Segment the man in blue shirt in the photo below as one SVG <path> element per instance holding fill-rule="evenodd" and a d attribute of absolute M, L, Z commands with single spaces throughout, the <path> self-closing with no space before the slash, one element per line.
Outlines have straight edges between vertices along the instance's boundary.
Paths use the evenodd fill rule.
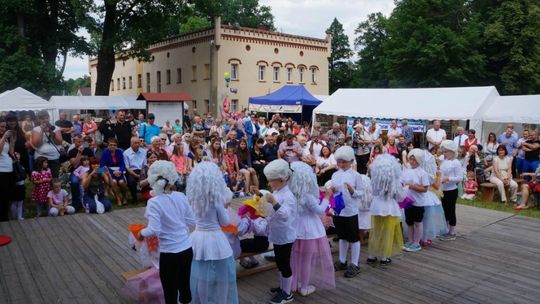
<path fill-rule="evenodd" d="M 513 155 L 518 139 L 517 133 L 513 131 L 513 126 L 512 124 L 508 124 L 504 133 L 498 136 L 497 141 L 500 144 L 505 146 L 509 155 Z"/>
<path fill-rule="evenodd" d="M 157 136 L 161 133 L 161 128 L 154 124 L 155 119 L 155 115 L 153 113 L 149 113 L 147 117 L 147 122 L 142 124 L 140 129 L 139 132 L 139 138 L 143 138 L 145 140 L 145 144 L 149 145 L 151 142 L 152 137 Z"/>

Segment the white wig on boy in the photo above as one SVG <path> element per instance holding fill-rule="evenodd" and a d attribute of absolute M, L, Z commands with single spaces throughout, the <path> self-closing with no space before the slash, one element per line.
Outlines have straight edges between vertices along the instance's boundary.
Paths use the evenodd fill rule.
<path fill-rule="evenodd" d="M 278 180 L 287 181 L 291 175 L 292 173 L 290 168 L 289 163 L 282 159 L 277 159 L 275 160 L 270 162 L 264 169 L 264 173 L 268 181 L 274 180 Z"/>
<path fill-rule="evenodd" d="M 386 198 L 394 198 L 403 196 L 403 188 L 400 181 L 401 177 L 401 165 L 395 157 L 388 154 L 382 154 L 377 157 L 370 168 L 373 194 L 379 196 L 383 196 Z"/>
<path fill-rule="evenodd" d="M 187 197 L 195 213 L 199 217 L 203 217 L 211 206 L 222 205 L 232 200 L 232 193 L 226 185 L 224 179 L 223 174 L 216 164 L 212 162 L 203 161 L 196 166 L 190 174 L 187 180 L 186 191 Z"/>
<path fill-rule="evenodd" d="M 349 146 L 343 146 L 339 148 L 338 148 L 334 154 L 335 159 L 337 160 L 352 161 L 355 159 L 354 150 Z"/>
<path fill-rule="evenodd" d="M 437 166 L 435 158 L 429 151 L 425 150 L 424 151 L 424 160 L 421 166 L 424 170 L 428 174 L 430 179 L 430 183 L 433 184 L 435 180 L 435 176 L 437 171 Z"/>
<path fill-rule="evenodd" d="M 291 164 L 292 174 L 289 184 L 290 189 L 295 196 L 297 200 L 300 205 L 304 205 L 307 199 L 319 199 L 319 188 L 317 182 L 316 176 L 313 171 L 312 167 L 307 164 L 303 162 L 298 161 Z"/>
<path fill-rule="evenodd" d="M 168 161 L 158 160 L 153 163 L 150 167 L 148 173 L 148 179 L 149 185 L 152 189 L 151 194 L 155 196 L 162 194 L 167 191 L 167 185 L 174 185 L 178 179 L 178 174 L 173 163 Z"/>
<path fill-rule="evenodd" d="M 454 153 L 454 155 L 457 154 L 458 150 L 458 145 L 452 140 L 445 140 L 441 142 L 441 147 L 443 151 L 450 151 Z"/>
<path fill-rule="evenodd" d="M 424 161 L 424 151 L 421 149 L 416 148 L 414 149 L 413 149 L 409 152 L 407 157 L 410 159 L 410 158 L 414 158 L 420 167 L 422 165 Z"/>

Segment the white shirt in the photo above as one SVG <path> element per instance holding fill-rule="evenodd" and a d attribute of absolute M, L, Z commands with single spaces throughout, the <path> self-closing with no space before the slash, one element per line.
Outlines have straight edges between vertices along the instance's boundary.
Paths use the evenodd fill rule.
<path fill-rule="evenodd" d="M 0 154 L 0 172 L 13 172 L 13 162 L 10 156 L 9 155 L 9 143 L 6 141 Z"/>
<path fill-rule="evenodd" d="M 428 130 L 426 134 L 426 137 L 428 137 L 433 141 L 440 142 L 446 138 L 446 133 L 444 129 L 440 128 L 438 129 L 440 130 L 434 130 L 436 129 L 432 128 Z M 433 146 L 433 144 L 429 143 L 428 147 L 430 150 Z"/>
<path fill-rule="evenodd" d="M 307 195 L 300 198 L 298 210 L 298 216 L 296 224 L 297 239 L 316 239 L 327 236 L 320 217 L 325 211 L 329 204 L 328 200 L 324 199 L 320 203 L 317 194 L 313 195 Z"/>
<path fill-rule="evenodd" d="M 331 154 L 328 158 L 324 159 L 326 158 L 320 156 L 316 158 L 316 164 L 320 167 L 318 168 L 323 169 L 331 165 L 337 165 L 337 163 L 333 154 Z"/>
<path fill-rule="evenodd" d="M 402 132 L 401 128 L 397 127 L 394 129 L 391 127 L 388 128 L 388 134 L 387 132 L 388 137 L 392 136 L 392 137 L 396 138 L 400 136 L 402 133 Z"/>
<path fill-rule="evenodd" d="M 463 168 L 461 164 L 458 160 L 454 159 L 450 160 L 443 159 L 443 160 L 440 166 L 441 176 L 443 180 L 446 176 L 449 180 L 447 182 L 442 184 L 443 191 L 448 191 L 452 190 L 457 189 L 457 185 L 463 180 Z"/>
<path fill-rule="evenodd" d="M 402 174 L 401 180 L 403 184 L 412 184 L 417 185 L 424 186 L 428 187 L 428 192 L 430 184 L 429 175 L 420 167 L 418 167 L 413 169 L 411 168 L 404 170 Z M 413 205 L 421 207 L 429 205 L 430 202 L 428 201 L 427 192 L 420 192 L 410 189 L 407 191 L 407 196 L 413 200 Z"/>
<path fill-rule="evenodd" d="M 467 135 L 463 134 L 459 135 L 456 135 L 453 140 L 456 143 L 458 147 L 462 147 L 465 146 L 465 142 L 468 137 Z"/>
<path fill-rule="evenodd" d="M 133 170 L 140 170 L 145 166 L 147 162 L 146 153 L 147 153 L 146 149 L 140 148 L 139 148 L 136 153 L 130 146 L 130 148 L 125 151 L 124 150 L 123 156 L 126 169 L 127 168 Z"/>
<path fill-rule="evenodd" d="M 282 245 L 292 243 L 296 240 L 296 229 L 297 207 L 297 201 L 287 185 L 282 188 L 272 193 L 277 203 L 275 207 L 271 208 L 267 211 L 268 227 L 268 237 L 270 242 L 278 245 Z"/>
<path fill-rule="evenodd" d="M 313 153 L 310 153 L 309 149 L 310 149 L 312 141 L 308 141 L 306 144 L 306 147 L 304 148 L 307 152 L 308 153 L 315 158 L 319 157 L 322 149 L 326 144 L 326 142 L 319 140 L 318 144 L 317 142 L 313 143 Z"/>
<path fill-rule="evenodd" d="M 343 198 L 345 203 L 345 207 L 340 212 L 339 216 L 348 217 L 358 215 L 360 204 L 361 195 L 363 191 L 361 188 L 362 183 L 362 179 L 361 174 L 355 171 L 351 168 L 346 171 L 339 170 L 332 175 L 332 183 L 338 193 L 341 192 L 343 193 Z M 352 196 L 350 193 L 344 183 L 348 183 L 354 190 Z"/>
<path fill-rule="evenodd" d="M 148 201 L 145 213 L 145 216 L 148 220 L 148 226 L 141 231 L 141 235 L 145 237 L 156 235 L 159 239 L 160 245 L 160 252 L 177 253 L 185 250 L 191 247 L 191 243 L 189 239 L 189 226 L 195 225 L 195 217 L 185 195 L 179 192 L 173 192 L 170 194 L 163 194 L 152 198 Z"/>

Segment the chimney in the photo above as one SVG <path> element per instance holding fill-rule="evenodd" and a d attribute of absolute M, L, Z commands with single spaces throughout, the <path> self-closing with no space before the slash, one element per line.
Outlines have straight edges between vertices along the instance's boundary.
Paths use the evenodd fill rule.
<path fill-rule="evenodd" d="M 214 16 L 214 36 L 215 34 L 214 41 L 214 45 L 217 47 L 219 47 L 221 43 L 221 37 L 222 31 L 221 22 L 221 18 L 220 16 L 216 16 L 215 18 Z"/>

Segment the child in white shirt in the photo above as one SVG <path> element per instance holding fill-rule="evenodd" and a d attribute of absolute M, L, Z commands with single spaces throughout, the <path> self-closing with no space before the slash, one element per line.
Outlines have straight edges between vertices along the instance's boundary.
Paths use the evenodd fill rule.
<path fill-rule="evenodd" d="M 48 192 L 47 196 L 48 200 L 49 208 L 49 215 L 52 216 L 64 215 L 65 213 L 70 214 L 76 213 L 74 207 L 68 205 L 69 201 L 68 199 L 68 195 L 67 191 L 61 188 L 61 182 L 57 179 L 53 179 L 51 183 L 52 185 L 52 190 Z"/>

